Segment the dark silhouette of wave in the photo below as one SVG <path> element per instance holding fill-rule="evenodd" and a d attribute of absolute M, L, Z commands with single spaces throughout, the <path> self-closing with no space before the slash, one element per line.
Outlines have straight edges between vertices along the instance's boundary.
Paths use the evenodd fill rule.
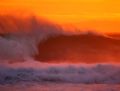
<path fill-rule="evenodd" d="M 39 60 L 43 62 L 79 62 L 90 63 L 107 62 L 120 62 L 120 40 L 118 39 L 111 38 L 107 36 L 97 34 L 87 32 L 89 33 L 84 34 L 72 35 L 62 35 L 51 37 L 44 41 L 42 41 L 38 46 L 39 52 L 40 53 L 35 56 L 37 60 Z"/>

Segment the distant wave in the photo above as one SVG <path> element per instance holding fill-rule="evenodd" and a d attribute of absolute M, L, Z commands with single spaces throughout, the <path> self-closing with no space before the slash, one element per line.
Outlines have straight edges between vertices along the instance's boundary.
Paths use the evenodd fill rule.
<path fill-rule="evenodd" d="M 90 65 L 84 64 L 46 64 L 38 62 L 34 63 L 35 62 L 31 62 L 32 66 L 35 66 L 30 68 L 29 61 L 22 65 L 14 64 L 10 66 L 3 66 L 3 64 L 0 68 L 0 84 L 7 84 L 23 82 L 27 82 L 32 83 L 30 82 L 41 83 L 45 82 L 59 83 L 76 83 L 93 84 L 120 84 L 120 65 L 108 64 L 94 64 Z M 25 67 L 23 66 L 24 64 L 25 66 Z M 16 67 L 14 66 L 16 65 Z"/>

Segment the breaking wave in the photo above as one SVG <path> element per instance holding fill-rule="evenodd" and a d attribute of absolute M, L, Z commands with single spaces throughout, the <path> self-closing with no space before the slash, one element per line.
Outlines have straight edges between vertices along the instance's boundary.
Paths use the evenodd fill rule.
<path fill-rule="evenodd" d="M 23 64 L 14 64 L 7 66 L 1 66 L 0 69 L 0 84 L 7 84 L 23 82 L 29 82 L 41 83 L 45 82 L 62 83 L 77 83 L 94 84 L 120 84 L 120 65 L 110 64 L 90 64 L 92 65 L 84 64 L 50 64 L 37 62 L 33 61 L 33 63 L 31 60 L 31 64 L 28 60 L 28 62 L 24 62 Z"/>
<path fill-rule="evenodd" d="M 62 62 L 65 60 L 71 61 L 80 60 L 76 62 L 84 62 L 89 63 L 93 62 L 98 61 L 98 62 L 106 60 L 108 62 L 114 61 L 119 62 L 120 52 L 120 40 L 110 38 L 110 37 L 96 33 L 92 32 L 81 32 L 77 33 L 73 32 L 65 32 L 65 29 L 58 25 L 42 19 L 40 19 L 34 16 L 32 16 L 25 18 L 21 18 L 10 16 L 0 16 L 0 57 L 1 61 L 0 62 L 21 62 L 31 58 L 31 59 L 35 59 L 40 61 L 43 62 L 51 62 L 55 60 L 57 60 L 57 62 Z"/>
<path fill-rule="evenodd" d="M 32 16 L 28 18 L 19 18 L 11 16 L 0 16 L 0 48 L 0 59 L 4 61 L 0 61 L 2 62 L 7 62 L 11 60 L 13 61 L 13 60 L 17 62 L 18 61 L 23 61 L 27 59 L 28 58 L 32 58 L 32 56 L 38 53 L 37 45 L 39 42 L 44 40 L 50 36 L 51 36 L 63 33 L 62 28 L 59 26 L 51 23 L 47 21 L 43 21 L 41 18 L 40 20 L 38 19 L 34 16 Z"/>

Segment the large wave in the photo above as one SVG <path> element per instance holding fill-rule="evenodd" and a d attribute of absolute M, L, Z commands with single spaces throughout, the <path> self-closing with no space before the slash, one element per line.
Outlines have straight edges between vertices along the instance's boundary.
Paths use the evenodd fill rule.
<path fill-rule="evenodd" d="M 5 16 L 0 16 L 0 58 L 1 62 L 13 62 L 24 61 L 28 59 L 34 59 L 38 60 L 42 62 L 82 62 L 86 63 L 109 62 L 119 62 L 120 56 L 120 40 L 111 38 L 105 35 L 102 35 L 98 33 L 90 32 L 79 32 L 79 33 L 75 30 L 78 33 L 72 32 L 66 32 L 65 29 L 58 25 L 50 22 L 46 20 L 40 19 L 34 16 L 27 17 L 21 18 L 11 16 L 7 16 L 3 15 Z"/>

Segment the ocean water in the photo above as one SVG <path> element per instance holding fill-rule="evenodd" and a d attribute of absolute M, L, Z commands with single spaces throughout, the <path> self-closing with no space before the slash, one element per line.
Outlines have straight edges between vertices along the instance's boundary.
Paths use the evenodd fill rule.
<path fill-rule="evenodd" d="M 4 85 L 0 85 L 0 91 L 120 91 L 120 85 L 118 84 L 119 85 L 111 84 L 113 85 L 103 84 L 71 84 L 67 83 L 65 84 L 61 83 L 63 84 L 59 83 L 36 83 L 38 84 L 34 83 L 30 84 L 26 83 L 27 84 L 23 83 L 20 83 L 22 84 L 14 84 Z"/>

